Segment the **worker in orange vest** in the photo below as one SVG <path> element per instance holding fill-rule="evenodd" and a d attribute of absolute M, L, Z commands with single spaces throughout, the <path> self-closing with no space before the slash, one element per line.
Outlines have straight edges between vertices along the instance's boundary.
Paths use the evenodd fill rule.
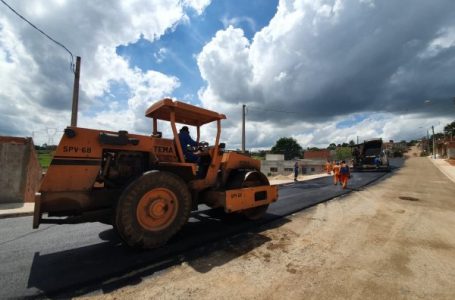
<path fill-rule="evenodd" d="M 349 167 L 344 160 L 343 160 L 340 166 L 340 172 L 339 170 L 340 176 L 340 180 L 343 189 L 346 189 L 348 181 L 348 180 L 350 177 L 350 172 Z"/>
<path fill-rule="evenodd" d="M 331 174 L 332 168 L 332 163 L 329 161 L 331 160 L 327 160 L 325 167 L 326 169 L 327 174 Z"/>
<path fill-rule="evenodd" d="M 338 162 L 339 161 L 335 161 L 335 163 L 332 168 L 333 174 L 333 179 L 334 185 L 337 185 L 339 181 L 340 166 Z"/>

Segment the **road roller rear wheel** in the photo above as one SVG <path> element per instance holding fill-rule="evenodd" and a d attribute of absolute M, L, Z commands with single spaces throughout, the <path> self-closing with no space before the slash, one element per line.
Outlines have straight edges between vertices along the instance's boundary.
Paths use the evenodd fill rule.
<path fill-rule="evenodd" d="M 166 243 L 187 221 L 189 217 L 191 209 L 191 196 L 187 186 L 184 181 L 174 174 L 166 172 L 156 172 L 147 173 L 131 183 L 125 190 L 120 197 L 117 205 L 115 218 L 116 230 L 124 241 L 129 245 L 133 247 L 146 248 L 156 248 Z"/>

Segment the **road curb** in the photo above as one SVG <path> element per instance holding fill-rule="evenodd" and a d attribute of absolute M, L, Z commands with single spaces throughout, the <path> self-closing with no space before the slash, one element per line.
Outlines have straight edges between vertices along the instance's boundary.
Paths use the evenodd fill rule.
<path fill-rule="evenodd" d="M 8 213 L 0 214 L 0 219 L 12 218 L 17 217 L 32 216 L 33 214 L 33 212 L 11 212 L 13 213 Z"/>
<path fill-rule="evenodd" d="M 444 167 L 443 167 L 438 164 L 437 164 L 435 160 L 429 157 L 427 157 L 436 168 L 442 173 L 450 180 L 455 183 L 455 178 L 451 173 L 444 169 Z"/>

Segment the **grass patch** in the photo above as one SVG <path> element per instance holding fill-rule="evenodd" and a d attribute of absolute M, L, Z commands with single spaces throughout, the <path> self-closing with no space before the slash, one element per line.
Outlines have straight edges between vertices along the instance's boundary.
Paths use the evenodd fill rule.
<path fill-rule="evenodd" d="M 259 160 L 265 160 L 265 157 L 252 155 L 251 157 L 254 159 Z"/>
<path fill-rule="evenodd" d="M 38 156 L 38 160 L 40 164 L 43 169 L 47 169 L 48 168 L 53 157 L 53 152 L 48 150 L 38 150 L 37 152 Z"/>

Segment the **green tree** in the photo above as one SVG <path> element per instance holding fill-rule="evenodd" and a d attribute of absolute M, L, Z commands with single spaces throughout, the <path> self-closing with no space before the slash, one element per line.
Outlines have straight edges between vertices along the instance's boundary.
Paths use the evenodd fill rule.
<path fill-rule="evenodd" d="M 444 128 L 444 132 L 447 136 L 448 135 L 452 137 L 455 137 L 455 121 L 451 123 L 446 125 Z"/>
<path fill-rule="evenodd" d="M 285 137 L 278 139 L 276 143 L 271 149 L 271 153 L 280 154 L 284 154 L 285 158 L 285 160 L 290 160 L 296 157 L 301 157 L 302 152 L 302 148 L 294 138 L 290 137 Z"/>
<path fill-rule="evenodd" d="M 329 150 L 335 150 L 337 146 L 336 145 L 335 143 L 331 143 L 327 148 Z"/>
<path fill-rule="evenodd" d="M 407 146 L 409 147 L 414 146 L 418 143 L 417 140 L 410 140 L 412 141 L 407 142 Z"/>
<path fill-rule="evenodd" d="M 355 144 L 354 140 L 350 140 L 349 143 L 350 146 L 354 146 Z"/>
<path fill-rule="evenodd" d="M 350 147 L 338 147 L 336 150 L 336 159 L 339 160 L 348 160 L 352 158 L 351 149 Z"/>

